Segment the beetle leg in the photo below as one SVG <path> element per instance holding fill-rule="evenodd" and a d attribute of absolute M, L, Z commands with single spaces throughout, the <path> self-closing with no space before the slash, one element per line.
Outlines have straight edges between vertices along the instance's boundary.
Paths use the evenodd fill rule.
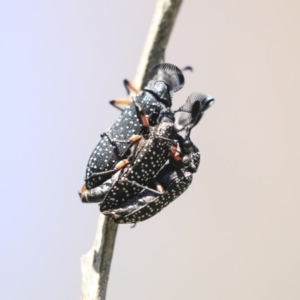
<path fill-rule="evenodd" d="M 100 135 L 102 136 L 100 137 L 106 136 L 111 144 L 112 146 L 113 144 L 114 149 L 117 153 L 117 155 L 119 155 L 118 150 L 119 149 L 117 144 L 115 143 L 122 143 L 133 144 L 137 142 L 141 139 L 141 136 L 139 135 L 132 135 L 129 139 L 125 141 L 123 140 L 119 140 L 111 138 L 109 134 L 108 133 L 104 133 Z"/>
<path fill-rule="evenodd" d="M 116 143 L 114 142 L 123 143 L 132 143 L 132 144 L 138 141 L 143 137 L 139 135 L 133 135 L 126 141 L 122 140 L 112 139 L 109 141 Z"/>
<path fill-rule="evenodd" d="M 139 140 L 141 139 L 141 135 L 133 135 L 127 140 L 118 140 L 110 137 L 110 135 L 106 132 L 100 135 L 101 137 L 106 136 L 109 140 L 109 142 L 115 146 L 118 146 L 114 143 L 118 142 L 116 143 L 134 143 Z"/>
<path fill-rule="evenodd" d="M 123 82 L 126 90 L 128 94 L 132 93 L 136 94 L 140 91 L 138 89 L 133 86 L 133 84 L 126 79 Z"/>
<path fill-rule="evenodd" d="M 130 155 L 128 157 L 129 164 L 130 163 L 132 164 L 136 156 L 136 154 L 138 147 L 139 139 L 138 142 L 133 144 L 133 146 L 132 146 Z"/>
<path fill-rule="evenodd" d="M 120 110 L 122 111 L 125 110 L 118 106 L 121 105 L 129 105 L 132 101 L 131 99 L 127 98 L 118 98 L 120 99 L 111 100 L 110 103 L 111 105 Z M 126 78 L 123 82 L 128 95 L 131 93 L 136 94 L 140 91 L 134 87 L 131 82 L 129 82 Z"/>
<path fill-rule="evenodd" d="M 140 124 L 142 124 L 144 132 L 147 134 L 149 133 L 149 127 L 150 127 L 148 119 L 145 113 L 140 105 L 140 104 L 135 101 L 134 102 L 137 113 L 138 119 L 139 117 Z"/>
<path fill-rule="evenodd" d="M 116 165 L 113 170 L 110 170 L 101 172 L 93 173 L 92 175 L 85 179 L 85 181 L 87 181 L 94 177 L 104 175 L 115 173 L 120 170 L 124 168 L 125 168 L 125 166 L 130 162 L 126 159 L 122 159 L 124 160 L 119 161 Z"/>
<path fill-rule="evenodd" d="M 102 138 L 105 136 L 106 136 L 110 143 L 112 145 L 117 156 L 119 156 L 118 146 L 113 138 L 111 138 L 108 132 L 106 132 L 100 135 L 101 139 Z"/>
<path fill-rule="evenodd" d="M 148 187 L 144 186 L 140 184 L 135 181 L 131 181 L 127 179 L 123 179 L 119 181 L 122 182 L 127 182 L 133 184 L 131 185 L 135 185 L 141 188 L 149 191 L 159 195 L 163 193 L 163 187 L 157 183 L 157 186 L 159 186 L 158 190 L 155 190 Z"/>
<path fill-rule="evenodd" d="M 131 103 L 131 100 L 127 98 L 118 98 L 120 99 L 115 99 L 108 102 L 112 105 L 112 106 L 123 112 L 125 110 L 122 108 L 118 106 L 120 105 L 127 105 Z"/>

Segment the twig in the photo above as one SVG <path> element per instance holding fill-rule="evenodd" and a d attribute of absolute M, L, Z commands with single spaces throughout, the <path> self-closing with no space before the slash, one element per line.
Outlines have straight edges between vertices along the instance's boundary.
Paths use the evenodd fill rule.
<path fill-rule="evenodd" d="M 164 56 L 164 54 L 170 35 L 178 13 L 182 0 L 157 0 L 157 2 L 154 14 L 142 54 L 136 73 L 134 84 L 136 88 L 140 89 L 144 84 L 145 76 L 148 70 L 155 65 L 161 62 Z"/>
<path fill-rule="evenodd" d="M 86 254 L 82 256 L 81 260 L 82 280 L 82 300 L 105 300 L 110 268 L 118 225 L 101 214 L 99 218 L 95 239 L 92 249 Z M 136 74 L 134 82 L 135 87 L 139 89 L 143 86 L 146 72 L 153 66 L 161 62 L 172 29 L 181 4 L 183 0 L 157 0 L 157 2 L 153 18 Z"/>

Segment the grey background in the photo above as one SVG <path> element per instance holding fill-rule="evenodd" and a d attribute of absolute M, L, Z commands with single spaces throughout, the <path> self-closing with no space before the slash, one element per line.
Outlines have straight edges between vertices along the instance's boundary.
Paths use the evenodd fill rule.
<path fill-rule="evenodd" d="M 179 66 L 192 65 L 195 73 L 186 73 L 186 85 L 174 98 L 174 108 L 179 107 L 191 92 L 200 91 L 212 94 L 217 101 L 192 133 L 192 138 L 202 151 L 202 163 L 189 190 L 160 214 L 133 229 L 124 225 L 119 227 L 108 290 L 108 299 L 138 299 L 275 300 L 300 298 L 299 187 L 299 114 L 300 110 L 299 87 L 300 1 L 274 1 L 186 0 L 183 4 L 166 53 L 166 60 Z M 82 184 L 87 161 L 102 132 L 111 125 L 120 113 L 108 105 L 108 100 L 126 95 L 121 81 L 134 76 L 156 2 L 150 0 L 78 1 L 1 1 L 0 8 L 1 53 L 0 57 L 1 141 L 1 210 L 0 227 L 1 235 L 0 254 L 1 260 L 0 285 L 1 299 L 80 299 L 80 256 L 88 251 L 92 244 L 99 212 L 97 206 L 80 204 L 77 192 Z"/>

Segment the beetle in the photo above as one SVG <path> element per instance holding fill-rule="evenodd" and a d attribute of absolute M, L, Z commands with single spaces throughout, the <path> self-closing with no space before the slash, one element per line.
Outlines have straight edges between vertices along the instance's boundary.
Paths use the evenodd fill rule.
<path fill-rule="evenodd" d="M 158 117 L 161 110 L 171 107 L 172 103 L 172 95 L 183 87 L 184 83 L 184 77 L 180 69 L 174 65 L 166 63 L 162 63 L 153 67 L 147 74 L 147 82 L 144 88 L 138 94 L 133 97 L 133 101 L 124 110 L 112 127 L 105 133 L 101 135 L 101 139 L 92 153 L 89 159 L 86 170 L 86 187 L 88 190 L 99 186 L 104 182 L 111 177 L 112 173 L 117 172 L 116 167 L 120 160 L 126 158 L 129 154 L 128 150 L 132 145 L 131 137 L 135 135 L 147 135 L 149 132 L 149 127 L 145 126 L 138 111 L 143 111 L 150 126 L 156 126 Z M 91 176 L 96 173 L 102 173 L 102 176 Z M 127 141 L 127 143 L 119 143 L 118 140 Z"/>
<path fill-rule="evenodd" d="M 163 167 L 154 178 L 149 187 L 153 190 L 145 189 L 141 192 L 122 205 L 115 209 L 111 209 L 101 212 L 105 215 L 111 218 L 115 222 L 120 224 L 137 223 L 149 219 L 155 215 L 177 198 L 188 188 L 192 181 L 193 175 L 196 172 L 200 162 L 200 153 L 197 147 L 188 139 L 186 139 L 185 144 L 186 146 L 182 148 L 182 160 L 173 161 L 171 160 L 163 166 Z"/>
<path fill-rule="evenodd" d="M 99 186 L 88 190 L 84 187 L 81 192 L 81 197 L 83 202 L 101 202 L 101 211 L 118 207 L 141 191 L 143 187 L 148 185 L 156 174 L 168 159 L 169 155 L 175 156 L 175 149 L 177 133 L 174 127 L 174 116 L 170 109 L 166 109 L 161 111 L 158 121 L 158 125 L 154 128 L 150 128 L 150 133 L 147 138 L 139 137 L 131 147 L 131 156 L 127 159 L 119 161 L 119 172 L 112 176 L 112 178 Z M 103 175 L 96 173 L 95 176 Z"/>
<path fill-rule="evenodd" d="M 174 160 L 170 159 L 157 174 L 147 188 L 120 206 L 114 209 L 105 210 L 100 206 L 102 213 L 110 218 L 115 222 L 120 224 L 140 222 L 152 217 L 158 213 L 164 208 L 181 195 L 188 188 L 192 181 L 193 175 L 198 169 L 200 162 L 200 153 L 198 148 L 194 145 L 190 139 L 190 134 L 191 130 L 199 121 L 202 117 L 204 112 L 214 103 L 214 98 L 198 93 L 192 93 L 189 97 L 184 105 L 175 112 L 175 122 L 177 131 L 185 130 L 185 138 L 180 137 L 179 141 L 181 152 L 181 159 Z"/>

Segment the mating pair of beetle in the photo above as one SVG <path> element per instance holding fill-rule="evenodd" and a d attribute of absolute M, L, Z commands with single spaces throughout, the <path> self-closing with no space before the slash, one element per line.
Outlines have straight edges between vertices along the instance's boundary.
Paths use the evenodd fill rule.
<path fill-rule="evenodd" d="M 132 102 L 126 107 L 113 126 L 105 133 L 101 135 L 101 139 L 92 154 L 87 165 L 85 182 L 79 194 L 82 201 L 86 203 L 93 202 L 99 203 L 101 212 L 105 215 L 112 218 L 116 223 L 136 223 L 147 219 L 155 215 L 184 192 L 191 183 L 193 175 L 197 170 L 200 162 L 200 154 L 198 149 L 192 142 L 190 138 L 191 129 L 198 123 L 206 109 L 213 104 L 214 99 L 208 95 L 197 93 L 191 94 L 184 105 L 174 112 L 171 111 L 173 93 L 181 89 L 184 84 L 184 77 L 181 70 L 172 64 L 162 63 L 152 68 L 148 73 L 145 87 L 132 98 Z M 124 81 L 128 91 L 132 90 L 136 92 L 129 82 Z M 179 131 L 185 131 L 185 136 L 180 136 Z M 112 105 L 116 105 L 121 101 L 112 101 Z M 176 150 L 178 144 L 181 150 Z"/>

